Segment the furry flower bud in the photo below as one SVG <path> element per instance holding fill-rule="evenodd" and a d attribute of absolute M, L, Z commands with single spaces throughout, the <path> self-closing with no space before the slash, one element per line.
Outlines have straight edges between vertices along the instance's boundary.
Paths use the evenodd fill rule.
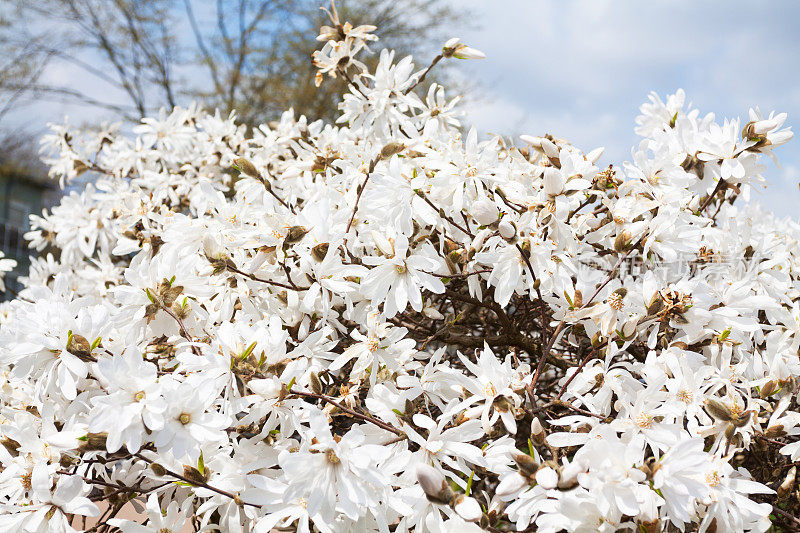
<path fill-rule="evenodd" d="M 445 505 L 449 504 L 454 495 L 442 473 L 433 467 L 424 464 L 417 467 L 417 478 L 428 500 L 434 503 Z"/>
<path fill-rule="evenodd" d="M 442 50 L 442 55 L 447 58 L 452 57 L 459 59 L 483 59 L 487 56 L 479 50 L 470 47 L 460 42 L 460 38 L 452 38 L 445 43 Z"/>

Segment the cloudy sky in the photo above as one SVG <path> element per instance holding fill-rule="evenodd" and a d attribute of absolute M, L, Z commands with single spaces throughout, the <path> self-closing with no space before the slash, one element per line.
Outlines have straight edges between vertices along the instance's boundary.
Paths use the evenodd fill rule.
<path fill-rule="evenodd" d="M 750 106 L 789 113 L 788 125 L 800 126 L 800 37 L 797 27 L 800 16 L 800 2 L 790 0 L 765 3 L 748 1 L 702 2 L 683 0 L 496 0 L 492 1 L 460 0 L 476 12 L 476 28 L 462 32 L 462 40 L 486 53 L 487 59 L 464 66 L 482 85 L 481 98 L 468 103 L 469 120 L 482 130 L 498 133 L 552 133 L 588 150 L 601 145 L 607 147 L 602 163 L 619 163 L 630 157 L 630 148 L 639 141 L 633 131 L 635 116 L 651 90 L 663 96 L 684 87 L 688 99 L 704 113 L 713 112 L 719 120 L 746 115 Z M 768 190 L 753 196 L 778 214 L 798 217 L 800 166 L 800 136 L 776 151 L 782 166 L 780 170 L 767 160 Z"/>
<path fill-rule="evenodd" d="M 468 78 L 476 80 L 480 89 L 466 99 L 467 120 L 484 132 L 507 134 L 533 134 L 552 133 L 588 150 L 601 145 L 607 148 L 601 164 L 620 163 L 630 156 L 630 148 L 638 142 L 632 127 L 639 106 L 653 90 L 663 96 L 683 87 L 690 101 L 703 112 L 714 112 L 719 120 L 746 115 L 750 106 L 789 112 L 789 125 L 800 124 L 800 33 L 795 29 L 800 16 L 800 2 L 789 0 L 772 1 L 767 9 L 762 2 L 733 0 L 714 2 L 678 0 L 452 0 L 456 6 L 465 6 L 474 12 L 474 28 L 454 28 L 453 34 L 487 54 L 484 61 L 460 62 L 457 66 Z M 768 189 L 754 197 L 780 215 L 798 216 L 800 168 L 800 137 L 777 151 L 783 165 L 780 170 L 767 160 Z M 70 113 L 74 120 L 86 112 L 43 103 L 25 111 L 26 119 L 43 123 Z M 64 71 L 48 72 L 48 76 L 70 80 L 90 93 L 96 81 Z"/>

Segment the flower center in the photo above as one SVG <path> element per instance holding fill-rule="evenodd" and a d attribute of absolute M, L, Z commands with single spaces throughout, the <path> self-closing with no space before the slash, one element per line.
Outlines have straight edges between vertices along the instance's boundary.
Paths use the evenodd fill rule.
<path fill-rule="evenodd" d="M 624 302 L 623 301 L 623 296 L 615 292 L 609 297 L 608 302 L 609 306 L 616 311 L 620 311 L 623 307 Z"/>
<path fill-rule="evenodd" d="M 373 336 L 372 336 L 370 337 L 369 337 L 366 344 L 370 352 L 373 353 L 380 349 L 380 341 L 377 337 Z"/>
<path fill-rule="evenodd" d="M 191 415 L 188 413 L 181 413 L 178 419 L 181 424 L 186 425 L 190 423 L 191 421 Z"/>
<path fill-rule="evenodd" d="M 403 264 L 397 264 L 396 266 L 395 264 L 395 269 L 398 274 L 405 274 L 407 271 L 407 267 Z"/>
<path fill-rule="evenodd" d="M 336 454 L 333 449 L 329 449 L 325 452 L 325 456 L 328 463 L 335 465 L 340 463 L 340 460 Z"/>
<path fill-rule="evenodd" d="M 714 487 L 718 486 L 721 482 L 720 476 L 717 471 L 713 471 L 706 474 L 706 482 L 710 487 Z"/>
<path fill-rule="evenodd" d="M 652 425 L 652 416 L 645 413 L 639 413 L 636 418 L 635 422 L 637 426 L 643 429 L 649 429 Z"/>
<path fill-rule="evenodd" d="M 676 395 L 679 400 L 687 404 L 688 404 L 692 403 L 693 399 L 693 393 L 689 391 L 685 390 L 680 390 Z"/>

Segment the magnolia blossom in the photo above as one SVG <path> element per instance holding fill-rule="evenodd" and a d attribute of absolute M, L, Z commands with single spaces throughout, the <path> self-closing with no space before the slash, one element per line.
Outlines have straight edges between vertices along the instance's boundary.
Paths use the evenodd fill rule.
<path fill-rule="evenodd" d="M 288 112 L 254 129 L 196 105 L 162 111 L 126 132 L 117 124 L 96 131 L 55 124 L 42 143 L 52 177 L 71 190 L 58 205 L 32 220 L 26 239 L 35 256 L 20 293 L 0 309 L 0 529 L 10 531 L 72 531 L 100 511 L 94 502 L 129 503 L 144 513 L 137 519 L 100 517 L 101 524 L 125 532 L 178 530 L 190 521 L 202 531 L 396 532 L 509 531 L 794 531 L 798 520 L 796 468 L 800 439 L 800 226 L 743 201 L 769 181 L 769 162 L 792 137 L 785 114 L 752 109 L 745 119 L 718 120 L 690 106 L 683 90 L 663 98 L 652 93 L 635 122 L 639 141 L 627 162 L 602 161 L 602 147 L 586 152 L 553 135 L 522 135 L 522 143 L 460 127 L 459 97 L 422 79 L 439 63 L 485 56 L 455 38 L 427 61 L 382 50 L 367 62 L 364 53 L 378 46 L 376 26 L 350 24 L 331 6 L 314 58 L 317 84 L 335 76 L 348 85 L 333 125 Z M 12 265 L 0 257 L 0 273 Z"/>

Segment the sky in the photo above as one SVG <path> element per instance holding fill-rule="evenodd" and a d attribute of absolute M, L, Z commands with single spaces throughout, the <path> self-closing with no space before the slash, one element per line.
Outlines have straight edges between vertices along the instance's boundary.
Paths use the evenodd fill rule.
<path fill-rule="evenodd" d="M 769 3 L 746 1 L 705 2 L 675 0 L 451 0 L 456 8 L 464 7 L 472 12 L 470 27 L 454 28 L 452 34 L 486 53 L 486 60 L 458 62 L 456 69 L 471 86 L 464 98 L 465 121 L 485 133 L 542 135 L 547 132 L 566 139 L 587 151 L 599 146 L 607 148 L 600 164 L 620 164 L 630 157 L 630 151 L 639 141 L 633 130 L 638 108 L 653 90 L 663 97 L 683 87 L 688 100 L 704 114 L 712 111 L 720 122 L 725 118 L 746 117 L 750 106 L 789 113 L 788 125 L 800 124 L 800 32 L 795 28 L 800 18 L 800 1 L 778 0 Z M 800 169 L 800 137 L 776 150 L 782 169 L 765 158 L 768 189 L 755 191 L 753 198 L 780 215 L 798 216 Z M 68 113 L 75 123 L 91 112 L 43 102 L 26 109 L 26 120 L 43 125 Z M 108 88 L 64 65 L 46 74 L 56 79 L 69 79 L 81 89 L 91 94 L 93 90 L 107 96 Z M 423 57 L 416 60 L 421 69 L 426 63 Z"/>
<path fill-rule="evenodd" d="M 800 126 L 800 2 L 792 0 L 770 2 L 654 0 L 498 0 L 490 1 L 462 0 L 457 3 L 475 11 L 476 26 L 453 34 L 487 54 L 487 59 L 457 66 L 481 86 L 479 98 L 472 97 L 466 102 L 467 120 L 483 131 L 505 134 L 554 134 L 587 151 L 599 146 L 607 148 L 599 164 L 622 163 L 639 140 L 633 131 L 638 109 L 652 90 L 663 97 L 683 87 L 689 101 L 703 113 L 713 112 L 717 119 L 746 117 L 750 107 L 759 106 L 762 111 L 788 112 L 787 126 Z M 800 136 L 776 150 L 782 169 L 765 158 L 768 189 L 754 193 L 752 198 L 780 215 L 798 216 L 800 169 Z"/>

